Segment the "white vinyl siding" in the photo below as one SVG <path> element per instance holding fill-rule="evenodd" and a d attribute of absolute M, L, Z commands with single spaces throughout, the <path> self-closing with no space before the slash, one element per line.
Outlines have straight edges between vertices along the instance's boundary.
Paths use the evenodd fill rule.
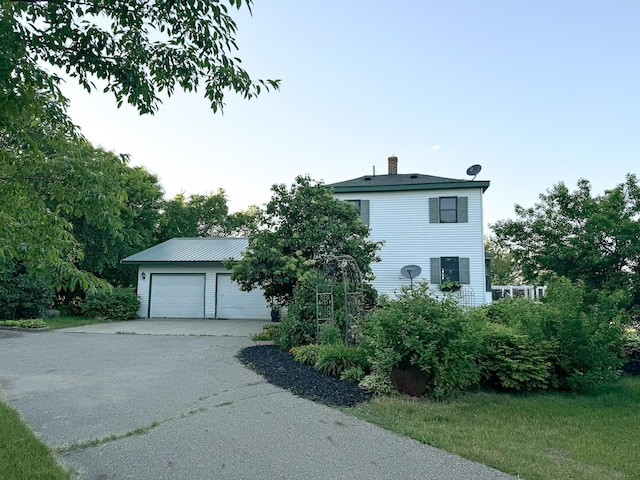
<path fill-rule="evenodd" d="M 484 241 L 482 206 L 482 188 L 467 188 L 453 190 L 441 190 L 345 193 L 336 194 L 336 198 L 343 200 L 354 199 L 369 200 L 369 225 L 371 229 L 370 240 L 386 242 L 380 251 L 381 262 L 371 264 L 375 279 L 372 285 L 381 293 L 386 294 L 393 298 L 401 286 L 409 286 L 411 281 L 401 275 L 400 270 L 404 265 L 419 265 L 423 273 L 413 281 L 430 280 L 430 258 L 457 257 L 469 259 L 469 284 L 465 286 L 473 290 L 476 304 L 486 303 L 485 288 Z M 430 198 L 448 197 L 466 197 L 466 223 L 430 223 Z M 436 286 L 432 286 L 436 294 L 440 293 Z"/>

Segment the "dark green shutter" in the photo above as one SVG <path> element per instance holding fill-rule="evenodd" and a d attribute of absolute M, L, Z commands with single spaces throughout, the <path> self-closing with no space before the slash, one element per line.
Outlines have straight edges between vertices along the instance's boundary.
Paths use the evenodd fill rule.
<path fill-rule="evenodd" d="M 360 217 L 362 221 L 365 225 L 369 225 L 369 200 L 361 200 L 360 203 Z"/>
<path fill-rule="evenodd" d="M 457 197 L 457 205 L 458 223 L 468 223 L 468 197 Z"/>
<path fill-rule="evenodd" d="M 430 198 L 429 201 L 429 222 L 432 223 L 439 223 L 439 198 L 435 197 L 437 198 Z"/>
<path fill-rule="evenodd" d="M 469 258 L 459 258 L 459 278 L 461 284 L 470 284 L 470 277 Z"/>
<path fill-rule="evenodd" d="M 441 282 L 441 265 L 439 257 L 435 257 L 430 259 L 430 272 L 431 284 L 435 285 L 439 285 Z"/>
<path fill-rule="evenodd" d="M 485 253 L 485 274 L 486 292 L 490 292 L 492 291 L 491 284 L 491 259 L 487 258 Z"/>

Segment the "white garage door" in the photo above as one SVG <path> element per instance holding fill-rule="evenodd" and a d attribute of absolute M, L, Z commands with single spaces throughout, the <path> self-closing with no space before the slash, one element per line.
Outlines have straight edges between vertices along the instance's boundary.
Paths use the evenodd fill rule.
<path fill-rule="evenodd" d="M 217 280 L 216 299 L 217 303 L 216 314 L 216 318 L 247 319 L 270 319 L 270 312 L 265 301 L 262 290 L 255 290 L 248 292 L 242 291 L 237 283 L 231 281 L 231 274 L 217 274 Z"/>
<path fill-rule="evenodd" d="M 204 308 L 205 274 L 190 275 L 186 274 L 181 275 L 175 274 L 153 274 L 151 280 L 150 317 L 163 318 L 204 318 Z"/>

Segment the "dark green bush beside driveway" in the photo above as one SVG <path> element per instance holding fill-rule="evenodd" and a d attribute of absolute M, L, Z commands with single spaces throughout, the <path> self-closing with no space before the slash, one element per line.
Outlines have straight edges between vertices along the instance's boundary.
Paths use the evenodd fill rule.
<path fill-rule="evenodd" d="M 89 317 L 102 318 L 113 321 L 129 320 L 137 317 L 140 301 L 139 297 L 129 288 L 113 288 L 111 289 L 102 289 L 88 295 L 82 305 L 82 314 Z"/>

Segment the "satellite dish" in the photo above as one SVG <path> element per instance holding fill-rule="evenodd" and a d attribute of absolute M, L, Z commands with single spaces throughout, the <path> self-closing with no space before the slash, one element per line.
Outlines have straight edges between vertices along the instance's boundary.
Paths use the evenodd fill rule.
<path fill-rule="evenodd" d="M 403 267 L 402 267 L 400 271 L 400 272 L 405 278 L 409 278 L 411 281 L 411 287 L 413 287 L 413 279 L 417 277 L 421 274 L 421 267 L 417 265 L 407 265 Z"/>
<path fill-rule="evenodd" d="M 471 166 L 467 169 L 466 174 L 470 176 L 474 176 L 474 179 L 481 170 L 482 169 L 481 165 L 477 164 Z"/>

